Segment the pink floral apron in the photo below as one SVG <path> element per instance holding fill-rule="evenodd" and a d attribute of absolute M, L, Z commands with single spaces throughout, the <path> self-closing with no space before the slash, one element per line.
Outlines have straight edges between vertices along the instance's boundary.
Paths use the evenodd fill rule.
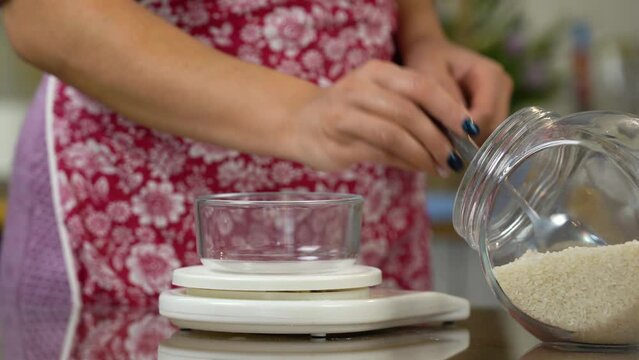
<path fill-rule="evenodd" d="M 373 164 L 363 164 L 339 173 L 321 173 L 292 162 L 246 154 L 158 132 L 135 124 L 86 97 L 71 86 L 50 77 L 48 85 L 51 117 L 54 182 L 57 189 L 58 218 L 62 223 L 64 247 L 78 301 L 91 304 L 124 304 L 145 306 L 154 304 L 159 293 L 170 286 L 171 270 L 181 266 L 197 264 L 192 207 L 194 198 L 200 194 L 291 190 L 344 192 L 362 194 L 365 198 L 361 262 L 382 268 L 387 285 L 416 289 L 430 288 L 428 240 L 429 229 L 423 206 L 423 176 Z M 394 50 L 392 38 L 396 17 L 394 0 L 327 0 L 305 1 L 270 0 L 142 0 L 141 4 L 204 43 L 246 61 L 259 64 L 328 87 L 347 72 L 373 58 L 390 60 Z"/>

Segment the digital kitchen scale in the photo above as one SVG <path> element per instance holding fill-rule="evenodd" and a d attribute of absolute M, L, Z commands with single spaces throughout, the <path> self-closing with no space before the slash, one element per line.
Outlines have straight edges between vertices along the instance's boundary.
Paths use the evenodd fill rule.
<path fill-rule="evenodd" d="M 470 308 L 467 300 L 442 293 L 397 290 L 375 287 L 383 281 L 381 271 L 377 268 L 359 265 L 353 265 L 339 270 L 315 274 L 300 273 L 294 274 L 255 274 L 218 271 L 202 266 L 194 266 L 177 269 L 173 273 L 173 284 L 179 288 L 164 291 L 159 298 L 159 312 L 179 328 L 222 332 L 272 334 L 309 334 L 317 337 L 332 334 L 360 332 L 418 324 L 438 324 L 466 319 L 469 315 Z"/>
<path fill-rule="evenodd" d="M 437 324 L 464 319 L 469 316 L 469 304 L 467 300 L 439 293 L 392 290 L 380 288 L 382 277 L 380 269 L 355 264 L 359 247 L 363 197 L 353 194 L 280 192 L 274 193 L 219 194 L 198 197 L 195 207 L 198 254 L 203 265 L 175 269 L 172 284 L 180 288 L 164 291 L 159 298 L 159 312 L 180 328 L 235 333 L 282 334 L 308 334 L 321 337 L 330 334 L 361 332 L 417 324 Z"/>

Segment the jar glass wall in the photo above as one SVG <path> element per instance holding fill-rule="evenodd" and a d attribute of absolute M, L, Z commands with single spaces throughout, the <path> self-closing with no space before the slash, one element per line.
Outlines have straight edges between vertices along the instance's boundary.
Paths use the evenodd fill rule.
<path fill-rule="evenodd" d="M 453 220 L 455 228 L 480 254 L 487 281 L 499 299 L 528 330 L 544 341 L 593 344 L 639 344 L 639 243 L 632 241 L 639 236 L 639 119 L 631 115 L 607 112 L 586 112 L 563 117 L 539 108 L 526 108 L 512 115 L 493 133 L 469 166 L 457 195 Z M 568 219 L 604 240 L 606 245 L 596 247 L 569 237 L 549 240 L 536 234 L 530 220 L 505 183 L 510 184 L 542 218 L 560 221 Z"/>

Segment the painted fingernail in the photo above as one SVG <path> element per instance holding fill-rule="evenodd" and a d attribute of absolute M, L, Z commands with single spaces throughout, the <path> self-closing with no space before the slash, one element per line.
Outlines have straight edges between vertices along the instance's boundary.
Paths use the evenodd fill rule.
<path fill-rule="evenodd" d="M 436 169 L 439 176 L 445 179 L 449 177 L 451 173 L 450 170 L 447 169 L 443 167 L 438 166 L 437 169 Z"/>
<path fill-rule="evenodd" d="M 458 172 L 462 170 L 464 166 L 464 164 L 462 160 L 455 152 L 451 152 L 447 160 L 448 165 L 453 171 Z"/>
<path fill-rule="evenodd" d="M 467 118 L 463 121 L 462 126 L 463 130 L 469 135 L 475 137 L 473 136 L 477 136 L 480 132 L 480 130 L 476 123 L 470 118 Z"/>

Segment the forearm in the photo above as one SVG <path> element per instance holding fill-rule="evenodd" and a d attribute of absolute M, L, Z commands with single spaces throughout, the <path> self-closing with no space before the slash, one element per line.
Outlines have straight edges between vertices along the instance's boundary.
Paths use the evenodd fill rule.
<path fill-rule="evenodd" d="M 42 69 L 57 76 L 132 120 L 152 128 L 253 153 L 291 158 L 291 151 L 286 140 L 287 120 L 288 111 L 319 90 L 311 84 L 256 65 L 245 63 L 206 46 L 129 0 L 41 0 L 10 0 L 3 9 L 5 25 L 12 41 L 23 57 Z"/>
<path fill-rule="evenodd" d="M 399 16 L 398 43 L 400 51 L 405 57 L 409 57 L 412 47 L 417 43 L 424 40 L 438 40 L 445 39 L 445 35 L 442 28 L 436 12 L 434 0 L 397 0 Z"/>

